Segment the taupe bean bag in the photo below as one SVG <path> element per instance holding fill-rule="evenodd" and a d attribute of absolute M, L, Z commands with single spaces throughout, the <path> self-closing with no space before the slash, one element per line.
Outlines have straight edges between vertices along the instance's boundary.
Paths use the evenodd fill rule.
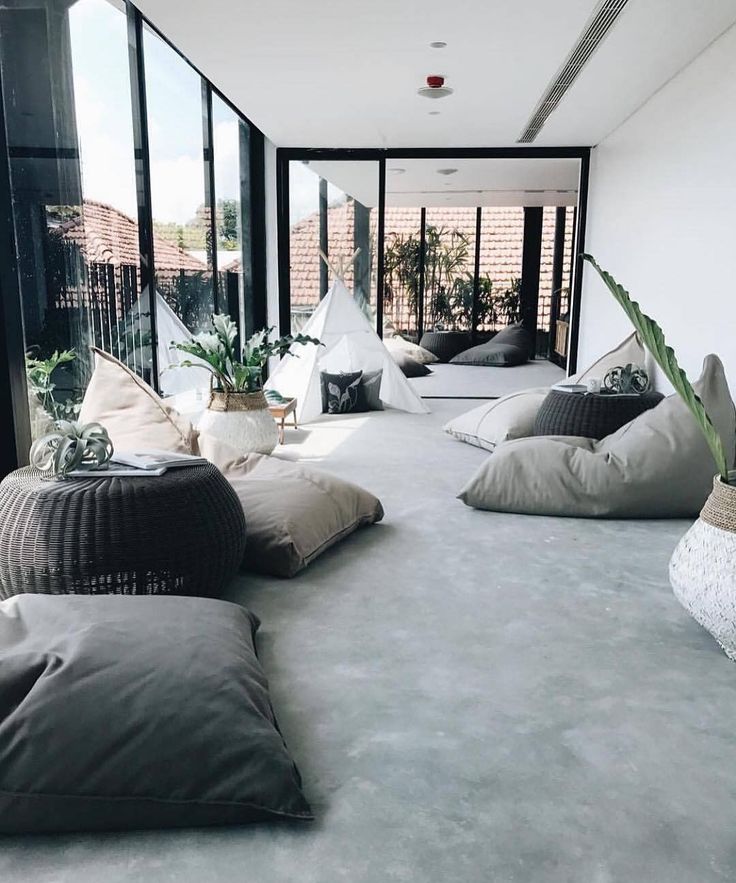
<path fill-rule="evenodd" d="M 697 516 L 710 492 L 716 467 L 706 442 L 690 411 L 677 395 L 673 395 L 601 441 L 571 437 L 539 437 L 519 439 L 500 444 L 458 495 L 468 505 L 480 509 L 538 515 L 630 518 L 668 518 Z M 706 358 L 702 374 L 695 387 L 724 442 L 729 463 L 733 463 L 736 444 L 736 415 L 721 361 L 712 354 Z"/>

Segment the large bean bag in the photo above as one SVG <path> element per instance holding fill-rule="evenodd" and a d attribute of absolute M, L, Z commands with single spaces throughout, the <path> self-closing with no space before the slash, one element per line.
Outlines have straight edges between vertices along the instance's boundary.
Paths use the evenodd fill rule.
<path fill-rule="evenodd" d="M 460 353 L 450 360 L 451 364 L 482 366 L 511 367 L 526 363 L 533 354 L 534 347 L 532 334 L 520 324 L 514 324 L 501 330 L 488 342 L 467 349 Z"/>

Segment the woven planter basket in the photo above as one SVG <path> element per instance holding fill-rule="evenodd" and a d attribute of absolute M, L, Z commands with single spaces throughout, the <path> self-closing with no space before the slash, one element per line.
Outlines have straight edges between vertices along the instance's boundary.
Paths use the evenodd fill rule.
<path fill-rule="evenodd" d="M 669 570 L 670 580 L 675 596 L 696 621 L 710 632 L 730 659 L 736 661 L 736 486 L 726 484 L 717 476 L 711 493 L 697 521 L 679 542 L 671 558 Z"/>
<path fill-rule="evenodd" d="M 260 390 L 256 392 L 227 392 L 211 391 L 209 406 L 198 424 L 198 429 L 220 439 L 243 454 L 254 453 L 271 454 L 278 443 L 278 431 L 276 423 L 269 410 L 265 394 Z"/>

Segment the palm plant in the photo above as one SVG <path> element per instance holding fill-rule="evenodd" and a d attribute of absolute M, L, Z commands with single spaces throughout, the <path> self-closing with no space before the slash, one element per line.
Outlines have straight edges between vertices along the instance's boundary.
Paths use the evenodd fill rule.
<path fill-rule="evenodd" d="M 625 289 L 606 271 L 602 269 L 590 254 L 581 255 L 597 272 L 609 290 L 631 321 L 643 342 L 667 378 L 693 415 L 708 444 L 717 467 L 722 481 L 727 484 L 734 479 L 734 473 L 729 474 L 729 468 L 723 444 L 719 434 L 707 412 L 702 401 L 694 390 L 684 370 L 680 367 L 673 349 L 667 345 L 661 327 L 652 319 L 642 311 L 638 303 L 631 299 L 629 292 Z"/>
<path fill-rule="evenodd" d="M 256 392 L 262 389 L 262 371 L 271 356 L 288 354 L 293 343 L 322 345 L 318 339 L 302 334 L 284 336 L 274 341 L 270 340 L 271 327 L 255 333 L 246 343 L 242 360 L 236 358 L 235 341 L 237 337 L 237 326 L 227 314 L 212 314 L 211 321 L 213 331 L 201 332 L 185 342 L 172 342 L 173 347 L 195 357 L 200 361 L 195 363 L 190 360 L 181 361 L 180 367 L 202 367 L 209 371 L 213 379 L 214 391 L 231 393 L 246 392 Z"/>

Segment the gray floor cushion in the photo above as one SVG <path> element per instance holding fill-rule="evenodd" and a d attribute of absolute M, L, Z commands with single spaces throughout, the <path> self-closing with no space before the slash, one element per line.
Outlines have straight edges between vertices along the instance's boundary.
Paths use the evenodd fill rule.
<path fill-rule="evenodd" d="M 400 350 L 396 351 L 389 351 L 392 357 L 406 377 L 411 378 L 426 376 L 432 373 L 431 369 L 424 363 L 418 361 L 412 356 Z"/>
<path fill-rule="evenodd" d="M 533 351 L 533 338 L 529 331 L 517 323 L 501 330 L 491 340 L 486 343 L 467 349 L 451 359 L 451 364 L 458 364 L 484 366 L 509 367 L 527 363 Z"/>
<path fill-rule="evenodd" d="M 369 491 L 321 470 L 302 464 L 264 455 L 254 454 L 243 457 L 223 443 L 202 433 L 199 438 L 200 453 L 218 466 L 236 491 L 245 512 L 247 538 L 244 565 L 245 569 L 282 577 L 292 577 L 325 551 L 362 526 L 380 521 L 384 515 L 381 502 Z"/>
<path fill-rule="evenodd" d="M 461 491 L 459 498 L 474 508 L 530 514 L 599 517 L 689 517 L 697 515 L 710 492 L 716 468 L 705 439 L 688 409 L 679 397 L 674 394 L 601 441 L 571 437 L 542 437 L 517 439 L 500 444 Z M 723 440 L 729 461 L 733 464 L 736 433 L 734 407 L 720 360 L 712 355 L 706 358 L 701 378 L 694 385 Z"/>
<path fill-rule="evenodd" d="M 135 829 L 217 825 L 272 819 L 310 819 L 311 811 L 301 791 L 299 775 L 277 727 L 265 677 L 253 647 L 258 618 L 240 606 L 210 599 L 152 596 L 148 597 L 23 595 L 0 603 L 0 833 Z"/>

